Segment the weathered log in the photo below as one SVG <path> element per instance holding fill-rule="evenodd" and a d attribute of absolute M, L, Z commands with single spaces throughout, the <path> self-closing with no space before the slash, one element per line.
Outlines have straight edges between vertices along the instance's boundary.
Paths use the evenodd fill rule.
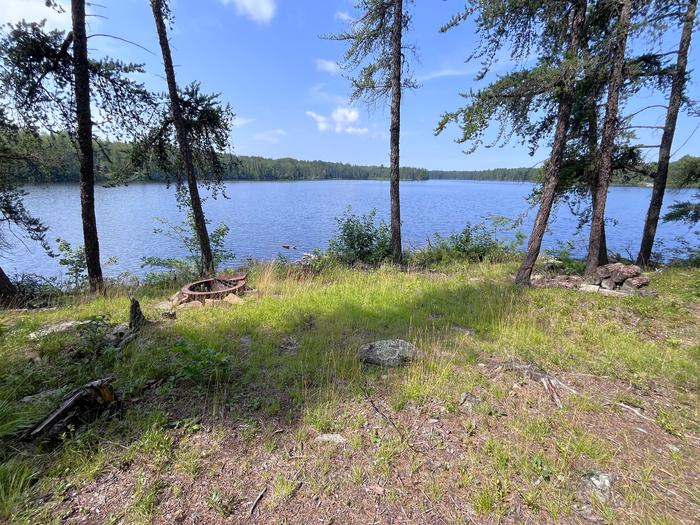
<path fill-rule="evenodd" d="M 63 400 L 61 405 L 25 435 L 27 439 L 34 440 L 49 433 L 59 424 L 64 427 L 77 418 L 84 419 L 97 415 L 117 400 L 115 393 L 111 385 L 112 377 L 96 380 L 80 387 L 69 394 Z"/>

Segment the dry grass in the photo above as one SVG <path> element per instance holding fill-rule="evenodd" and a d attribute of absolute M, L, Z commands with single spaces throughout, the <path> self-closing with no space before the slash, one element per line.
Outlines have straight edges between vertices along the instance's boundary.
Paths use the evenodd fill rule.
<path fill-rule="evenodd" d="M 126 406 L 121 417 L 95 422 L 67 435 L 57 448 L 5 448 L 0 476 L 0 512 L 15 523 L 187 523 L 195 514 L 205 523 L 573 523 L 594 519 L 606 523 L 696 523 L 700 517 L 700 396 L 700 341 L 698 270 L 673 270 L 653 277 L 660 297 L 604 298 L 562 290 L 519 290 L 510 285 L 508 265 L 453 266 L 440 273 L 403 273 L 389 267 L 367 272 L 335 268 L 315 276 L 271 265 L 254 268 L 251 278 L 258 293 L 242 305 L 178 312 L 178 319 L 151 329 L 125 351 L 76 360 L 68 349 L 77 344 L 69 335 L 31 343 L 26 336 L 43 323 L 108 314 L 113 322 L 126 317 L 127 299 L 122 296 L 80 302 L 54 311 L 1 314 L 2 428 L 7 440 L 23 424 L 48 410 L 61 395 L 31 404 L 18 402 L 26 395 L 112 373 Z M 415 342 L 422 356 L 412 365 L 392 370 L 364 369 L 355 357 L 363 342 L 396 336 Z M 516 374 L 503 365 L 514 360 L 537 363 L 574 391 L 560 389 L 561 408 L 539 383 Z M 591 473 L 609 473 L 614 479 L 610 495 L 596 495 L 585 479 Z M 315 440 L 322 433 L 339 433 L 346 441 L 340 445 Z M 154 293 L 143 300 L 148 317 L 159 297 Z"/>

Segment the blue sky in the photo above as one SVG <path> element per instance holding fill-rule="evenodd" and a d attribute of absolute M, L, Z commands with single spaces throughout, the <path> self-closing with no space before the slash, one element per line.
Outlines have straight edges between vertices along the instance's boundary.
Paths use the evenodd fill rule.
<path fill-rule="evenodd" d="M 180 85 L 199 79 L 205 91 L 221 93 L 223 100 L 230 103 L 238 119 L 231 138 L 236 154 L 328 160 L 360 164 L 388 164 L 388 114 L 383 106 L 370 111 L 360 104 L 348 104 L 349 83 L 334 66 L 343 54 L 344 44 L 320 39 L 320 35 L 341 31 L 354 14 L 351 0 L 173 0 L 175 20 L 171 44 Z M 442 113 L 460 106 L 459 92 L 478 87 L 473 78 L 479 64 L 465 64 L 465 58 L 475 46 L 474 28 L 468 24 L 442 35 L 437 29 L 465 4 L 462 0 L 417 0 L 413 6 L 414 24 L 408 40 L 418 45 L 420 61 L 412 66 L 421 88 L 405 94 L 402 109 L 402 165 L 461 170 L 532 166 L 547 158 L 546 145 L 531 158 L 526 147 L 515 143 L 502 148 L 482 148 L 467 157 L 453 140 L 459 132 L 454 127 L 436 138 L 432 132 Z M 111 38 L 97 37 L 90 40 L 91 51 L 146 64 L 148 72 L 143 79 L 151 89 L 165 90 L 155 31 L 148 0 L 101 1 L 105 7 L 91 7 L 90 32 L 112 34 L 137 43 L 154 53 Z M 65 29 L 69 22 L 68 14 L 59 15 L 43 7 L 44 0 L 1 0 L 0 22 L 48 18 L 48 25 Z M 691 137 L 700 119 L 681 116 L 674 149 L 680 148 L 676 157 L 686 154 L 700 155 L 700 130 Z M 658 94 L 645 93 L 630 103 L 630 109 L 660 102 Z M 637 124 L 656 125 L 663 123 L 663 113 L 656 111 L 640 115 Z M 697 41 L 691 49 L 690 68 L 700 65 Z M 700 98 L 696 82 L 690 86 L 690 98 Z M 652 144 L 655 138 L 648 133 L 640 137 L 640 142 Z M 491 77 L 508 69 L 509 64 L 502 64 Z M 655 150 L 646 152 L 651 161 L 655 155 Z"/>

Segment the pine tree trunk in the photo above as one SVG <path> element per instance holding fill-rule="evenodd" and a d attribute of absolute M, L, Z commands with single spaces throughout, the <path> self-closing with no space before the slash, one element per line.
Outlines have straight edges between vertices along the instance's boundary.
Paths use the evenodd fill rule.
<path fill-rule="evenodd" d="M 556 188 L 559 182 L 561 165 L 562 165 L 573 102 L 576 76 L 574 71 L 569 71 L 565 77 L 560 98 L 553 144 L 548 164 L 546 177 L 542 192 L 540 205 L 528 244 L 526 254 L 515 279 L 516 285 L 529 286 L 533 269 L 539 255 L 543 238 L 549 219 L 556 194 Z M 572 14 L 571 35 L 567 51 L 567 57 L 576 57 L 581 45 L 585 20 L 587 2 L 584 0 L 576 3 Z"/>
<path fill-rule="evenodd" d="M 0 305 L 10 305 L 17 294 L 17 290 L 14 284 L 10 280 L 1 267 L 0 268 Z"/>
<path fill-rule="evenodd" d="M 598 266 L 603 266 L 609 263 L 607 246 L 606 233 L 606 228 L 603 222 L 601 233 L 600 248 L 598 258 Z M 598 180 L 594 173 L 594 177 L 592 180 L 591 190 L 592 198 L 592 207 L 594 210 L 597 206 L 598 186 Z"/>
<path fill-rule="evenodd" d="M 392 34 L 391 96 L 390 152 L 390 185 L 391 207 L 391 242 L 393 259 L 396 264 L 400 264 L 402 259 L 401 221 L 400 206 L 400 109 L 402 90 L 401 82 L 402 68 L 402 42 L 403 20 L 403 0 L 395 0 Z"/>
<path fill-rule="evenodd" d="M 91 292 L 102 289 L 103 279 L 100 258 L 99 242 L 95 212 L 94 185 L 94 163 L 92 127 L 90 97 L 90 79 L 85 22 L 85 0 L 72 0 L 71 4 L 73 39 L 73 56 L 74 84 L 76 108 L 78 153 L 80 166 L 80 182 L 81 210 L 87 270 Z"/>
<path fill-rule="evenodd" d="M 619 98 L 623 82 L 623 73 L 631 14 L 631 0 L 623 0 L 617 27 L 618 37 L 613 54 L 611 69 L 608 85 L 608 95 L 600 150 L 601 154 L 597 185 L 593 201 L 594 205 L 591 226 L 586 273 L 592 273 L 599 267 L 604 231 L 605 209 L 612 168 L 613 155 L 617 133 Z"/>
<path fill-rule="evenodd" d="M 587 104 L 590 111 L 588 121 L 588 150 L 590 159 L 587 168 L 586 178 L 589 182 L 591 195 L 592 204 L 591 209 L 595 208 L 596 204 L 598 180 L 597 176 L 599 163 L 598 136 L 598 111 L 597 107 L 599 92 L 592 90 L 587 99 Z M 599 267 L 609 263 L 605 228 L 604 223 L 601 238 L 601 248 L 599 256 Z M 589 76 L 594 73 L 589 70 L 586 74 Z M 590 53 L 586 58 L 590 60 Z"/>
<path fill-rule="evenodd" d="M 198 189 L 194 166 L 193 156 L 181 108 L 180 101 L 164 18 L 163 7 L 163 0 L 151 0 L 151 4 L 163 58 L 174 126 L 176 131 L 176 136 L 186 176 L 195 227 L 200 247 L 201 254 L 202 274 L 210 275 L 215 272 L 213 256 L 205 218 Z"/>
<path fill-rule="evenodd" d="M 660 146 L 656 176 L 655 175 L 650 203 L 647 214 L 639 253 L 637 259 L 637 264 L 641 266 L 647 266 L 650 260 L 666 188 L 672 145 L 675 133 L 678 114 L 681 106 L 686 83 L 686 74 L 689 50 L 696 13 L 697 0 L 689 0 L 679 45 L 677 62 L 673 75 L 670 95 L 665 123 Z"/>

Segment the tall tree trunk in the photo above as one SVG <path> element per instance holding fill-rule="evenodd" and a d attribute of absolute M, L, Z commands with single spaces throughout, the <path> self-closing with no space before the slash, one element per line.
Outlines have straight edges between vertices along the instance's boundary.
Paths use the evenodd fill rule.
<path fill-rule="evenodd" d="M 637 264 L 645 267 L 649 263 L 654 242 L 667 182 L 672 145 L 675 133 L 677 119 L 686 85 L 686 74 L 689 50 L 696 13 L 697 0 L 689 0 L 681 35 L 676 66 L 673 75 L 670 95 L 665 124 L 660 145 L 657 170 L 654 181 L 650 203 L 647 214 L 639 253 L 637 259 Z"/>
<path fill-rule="evenodd" d="M 588 97 L 587 104 L 590 109 L 588 121 L 588 149 L 590 158 L 587 168 L 586 178 L 589 182 L 592 201 L 592 210 L 596 207 L 597 192 L 598 180 L 597 176 L 599 163 L 598 136 L 598 97 L 599 93 L 595 89 Z M 599 255 L 599 266 L 609 264 L 605 227 L 604 223 L 601 238 L 601 249 Z M 593 72 L 589 71 L 586 75 L 590 76 Z"/>
<path fill-rule="evenodd" d="M 92 127 L 90 97 L 90 79 L 85 21 L 85 0 L 72 0 L 71 4 L 73 39 L 73 54 L 74 86 L 76 106 L 78 152 L 80 167 L 80 183 L 81 209 L 86 263 L 91 292 L 102 289 L 103 279 L 100 258 L 99 242 L 95 212 L 94 187 L 94 163 Z"/>
<path fill-rule="evenodd" d="M 593 203 L 594 204 L 591 225 L 586 273 L 593 273 L 599 265 L 604 230 L 605 210 L 610 179 L 612 172 L 613 155 L 618 124 L 618 117 L 619 97 L 623 82 L 623 72 L 632 8 L 631 4 L 632 0 L 623 0 L 617 27 L 617 40 L 613 53 L 611 70 L 608 82 L 608 91 L 605 116 L 604 120 L 600 152 L 600 165 Z"/>
<path fill-rule="evenodd" d="M 0 268 L 0 305 L 7 305 L 11 304 L 17 293 L 17 290 L 15 286 L 10 280 L 1 267 Z"/>
<path fill-rule="evenodd" d="M 391 207 L 391 242 L 393 259 L 395 263 L 400 264 L 402 259 L 401 221 L 400 206 L 400 110 L 402 90 L 401 80 L 402 72 L 402 42 L 403 20 L 403 0 L 395 0 L 395 7 L 392 34 L 391 94 L 390 154 L 390 185 Z"/>
<path fill-rule="evenodd" d="M 176 131 L 176 136 L 186 176 L 195 228 L 200 247 L 201 255 L 202 273 L 210 275 L 215 271 L 212 251 L 205 218 L 198 189 L 193 160 L 193 156 L 182 112 L 165 22 L 164 17 L 164 0 L 150 0 L 162 53 L 174 126 Z"/>
<path fill-rule="evenodd" d="M 533 269 L 540 252 L 542 241 L 550 216 L 556 193 L 556 188 L 559 182 L 573 102 L 576 76 L 575 70 L 568 70 L 564 78 L 559 103 L 558 115 L 553 144 L 548 164 L 546 177 L 542 192 L 540 205 L 528 243 L 526 255 L 518 271 L 515 281 L 518 285 L 529 286 Z M 581 46 L 587 4 L 586 0 L 576 2 L 572 15 L 571 26 L 571 36 L 567 51 L 567 58 L 575 58 Z"/>

